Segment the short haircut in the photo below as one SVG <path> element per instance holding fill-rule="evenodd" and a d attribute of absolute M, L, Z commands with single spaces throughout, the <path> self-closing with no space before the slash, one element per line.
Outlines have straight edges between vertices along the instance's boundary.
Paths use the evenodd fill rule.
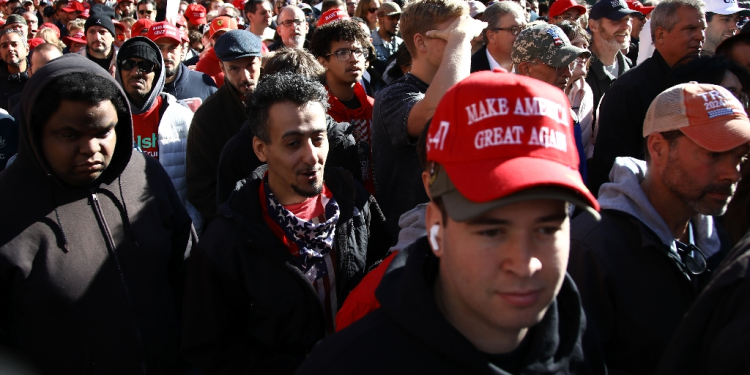
<path fill-rule="evenodd" d="M 97 104 L 107 100 L 112 102 L 120 122 L 130 116 L 125 100 L 114 80 L 105 78 L 98 75 L 84 72 L 74 72 L 56 78 L 47 83 L 33 105 L 34 109 L 30 122 L 34 130 L 38 132 L 36 136 L 40 139 L 42 129 L 51 116 L 59 109 L 60 104 L 63 100 L 77 102 L 83 102 L 91 104 Z"/>
<path fill-rule="evenodd" d="M 677 130 L 673 130 L 660 133 L 664 139 L 668 142 L 670 148 L 670 152 L 672 152 L 676 143 L 678 138 L 684 135 L 678 128 Z M 643 144 L 644 156 L 644 160 L 650 164 L 651 158 L 648 147 L 648 141 L 649 137 L 656 133 L 652 133 L 644 138 Z"/>
<path fill-rule="evenodd" d="M 190 44 L 201 41 L 202 39 L 203 34 L 200 32 L 196 30 L 190 30 L 188 33 L 189 42 Z"/>
<path fill-rule="evenodd" d="M 260 80 L 256 89 L 247 104 L 246 114 L 253 134 L 267 144 L 271 143 L 268 127 L 269 111 L 272 105 L 282 102 L 290 102 L 301 105 L 313 102 L 320 104 L 325 112 L 329 108 L 327 91 L 317 78 L 313 78 L 291 73 L 281 73 L 263 76 Z"/>
<path fill-rule="evenodd" d="M 137 20 L 131 17 L 123 17 L 119 22 L 124 25 L 127 25 L 127 28 L 132 28 L 136 21 Z"/>
<path fill-rule="evenodd" d="M 33 53 L 43 53 L 51 51 L 56 51 L 60 53 L 61 56 L 62 54 L 62 49 L 57 45 L 50 43 L 47 42 L 40 44 L 36 47 L 33 49 Z"/>
<path fill-rule="evenodd" d="M 363 48 L 368 48 L 370 36 L 355 22 L 350 20 L 339 20 L 317 27 L 312 36 L 309 48 L 311 53 L 316 57 L 320 57 L 329 58 L 326 55 L 330 53 L 330 47 L 331 43 L 339 41 L 354 42 L 359 42 Z"/>
<path fill-rule="evenodd" d="M 487 30 L 497 27 L 504 27 L 500 24 L 499 26 L 500 18 L 507 14 L 514 13 L 519 15 L 525 18 L 525 10 L 518 4 L 512 1 L 501 1 L 491 4 L 484 12 L 483 21 L 488 23 L 488 27 L 482 33 L 484 43 L 487 44 L 488 40 L 486 34 Z"/>
<path fill-rule="evenodd" d="M 240 11 L 231 4 L 227 3 L 222 6 L 220 12 L 226 10 L 227 10 L 226 15 L 227 16 L 232 18 L 236 18 L 240 16 L 239 12 Z"/>
<path fill-rule="evenodd" d="M 346 5 L 343 1 L 339 0 L 323 0 L 321 8 L 321 13 L 327 12 L 326 11 L 334 8 L 338 8 Z"/>
<path fill-rule="evenodd" d="M 21 39 L 22 40 L 24 45 L 27 49 L 28 51 L 28 45 L 27 36 L 23 34 L 24 33 L 20 30 L 14 29 L 2 29 L 4 30 L 0 30 L 0 39 L 3 36 L 13 33 L 13 34 L 17 34 Z"/>
<path fill-rule="evenodd" d="M 318 62 L 313 55 L 303 49 L 292 49 L 284 48 L 268 54 L 262 69 L 262 76 L 287 72 L 316 78 L 325 74 L 325 70 Z"/>
<path fill-rule="evenodd" d="M 734 48 L 740 45 L 750 45 L 750 33 L 740 33 L 739 36 L 732 37 L 727 39 L 719 45 L 715 51 L 716 55 L 722 55 L 732 59 L 734 58 L 733 53 Z"/>
<path fill-rule="evenodd" d="M 137 4 L 136 8 L 141 5 L 146 4 L 150 4 L 155 8 L 156 8 L 156 4 L 154 0 L 139 0 Z"/>
<path fill-rule="evenodd" d="M 261 5 L 269 0 L 250 0 L 245 3 L 244 8 L 244 10 L 243 8 L 244 13 L 252 13 L 254 14 L 257 10 L 258 5 L 263 6 Z"/>
<path fill-rule="evenodd" d="M 417 34 L 425 34 L 426 32 L 435 28 L 437 24 L 445 22 L 451 18 L 463 15 L 468 14 L 468 6 L 467 2 L 459 0 L 417 0 L 408 4 L 401 15 L 400 24 L 403 39 L 407 47 L 413 58 L 418 57 L 414 43 L 414 36 Z"/>
<path fill-rule="evenodd" d="M 703 13 L 703 10 L 705 6 L 704 2 L 700 0 L 664 0 L 657 5 L 651 13 L 651 32 L 652 42 L 655 42 L 656 29 L 660 27 L 664 29 L 668 32 L 671 32 L 677 23 L 681 21 L 679 16 L 678 9 L 684 6 L 690 7 Z"/>

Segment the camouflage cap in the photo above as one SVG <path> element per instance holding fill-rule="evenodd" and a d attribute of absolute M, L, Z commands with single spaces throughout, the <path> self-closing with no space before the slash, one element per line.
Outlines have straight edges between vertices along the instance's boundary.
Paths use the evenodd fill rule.
<path fill-rule="evenodd" d="M 513 45 L 513 49 L 511 56 L 513 63 L 517 64 L 535 59 L 539 59 L 545 64 L 558 68 L 566 66 L 573 62 L 577 57 L 582 56 L 588 57 L 592 54 L 587 50 L 573 46 L 563 31 L 557 26 L 545 23 L 540 23 L 531 26 L 519 33 Z"/>

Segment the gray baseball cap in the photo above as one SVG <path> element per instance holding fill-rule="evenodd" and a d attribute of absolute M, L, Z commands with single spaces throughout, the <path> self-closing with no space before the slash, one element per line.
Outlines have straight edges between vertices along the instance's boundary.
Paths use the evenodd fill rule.
<path fill-rule="evenodd" d="M 513 45 L 513 49 L 511 56 L 513 63 L 516 64 L 534 59 L 539 59 L 544 63 L 556 68 L 567 66 L 580 56 L 589 57 L 591 54 L 588 50 L 579 48 L 572 45 L 563 31 L 557 26 L 544 23 L 540 23 L 531 26 L 519 33 Z"/>

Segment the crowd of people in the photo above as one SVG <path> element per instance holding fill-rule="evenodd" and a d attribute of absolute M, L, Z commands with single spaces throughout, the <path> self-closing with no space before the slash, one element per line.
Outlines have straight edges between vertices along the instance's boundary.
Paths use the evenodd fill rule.
<path fill-rule="evenodd" d="M 750 178 L 744 164 L 750 149 L 750 5 L 732 0 L 602 0 L 590 4 L 567 0 L 322 0 L 242 0 L 169 3 L 165 0 L 0 0 L 0 329 L 0 374 L 413 374 L 738 374 L 750 372 L 750 266 Z"/>

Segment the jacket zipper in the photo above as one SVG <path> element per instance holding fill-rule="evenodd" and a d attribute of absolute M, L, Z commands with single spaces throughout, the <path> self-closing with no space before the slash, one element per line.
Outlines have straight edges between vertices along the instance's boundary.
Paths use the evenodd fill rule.
<path fill-rule="evenodd" d="M 145 356 L 143 352 L 143 341 L 141 335 L 140 329 L 135 318 L 135 312 L 130 291 L 127 284 L 119 259 L 117 256 L 115 251 L 116 247 L 109 228 L 107 224 L 100 206 L 96 192 L 92 188 L 90 199 L 91 197 L 92 206 L 95 208 L 94 212 L 104 232 L 106 241 L 107 243 L 108 251 L 115 262 L 120 278 L 122 284 L 125 291 L 127 301 L 131 311 L 131 318 L 133 326 L 135 330 L 138 341 L 142 374 L 147 374 L 147 367 L 145 361 Z"/>

